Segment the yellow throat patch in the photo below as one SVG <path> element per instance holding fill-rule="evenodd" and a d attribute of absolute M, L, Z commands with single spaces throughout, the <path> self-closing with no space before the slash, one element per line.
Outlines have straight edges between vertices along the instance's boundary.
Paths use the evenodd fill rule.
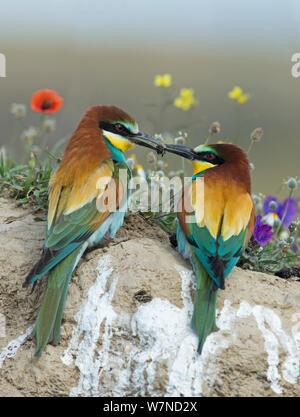
<path fill-rule="evenodd" d="M 136 145 L 125 138 L 117 134 L 104 130 L 103 129 L 103 134 L 108 141 L 116 148 L 122 151 L 123 152 L 125 152 L 135 146 Z"/>
<path fill-rule="evenodd" d="M 195 175 L 204 171 L 211 168 L 217 166 L 209 162 L 203 161 L 192 161 L 192 163 L 194 170 L 194 175 Z"/>

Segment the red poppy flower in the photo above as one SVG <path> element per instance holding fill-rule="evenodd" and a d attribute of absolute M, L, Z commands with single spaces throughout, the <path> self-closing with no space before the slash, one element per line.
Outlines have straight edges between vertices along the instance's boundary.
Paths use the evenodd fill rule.
<path fill-rule="evenodd" d="M 47 113 L 49 114 L 57 112 L 61 107 L 63 103 L 63 98 L 59 96 L 57 92 L 53 90 L 47 89 L 41 89 L 43 90 L 39 90 L 34 93 L 31 99 L 31 109 L 37 112 Z"/>

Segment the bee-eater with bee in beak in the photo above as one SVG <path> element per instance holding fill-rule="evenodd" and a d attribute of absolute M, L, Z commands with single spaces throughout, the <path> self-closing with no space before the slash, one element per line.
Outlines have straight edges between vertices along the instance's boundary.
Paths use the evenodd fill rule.
<path fill-rule="evenodd" d="M 192 326 L 199 338 L 198 352 L 201 353 L 206 338 L 212 331 L 217 330 L 216 323 L 216 305 L 218 289 L 225 289 L 225 279 L 238 261 L 240 256 L 247 246 L 255 225 L 255 211 L 251 196 L 251 185 L 249 161 L 244 151 L 236 145 L 222 143 L 213 145 L 201 145 L 193 149 L 178 145 L 167 145 L 165 150 L 191 160 L 194 170 L 192 179 L 183 190 L 179 200 L 177 208 L 178 226 L 176 235 L 179 252 L 186 258 L 190 258 L 196 277 L 196 288 L 192 321 Z M 203 187 L 197 187 L 197 181 L 203 181 Z M 201 196 L 197 195 L 197 190 L 205 193 Z"/>
<path fill-rule="evenodd" d="M 35 325 L 34 332 L 36 343 L 35 356 L 40 356 L 48 343 L 58 344 L 60 340 L 60 330 L 66 296 L 71 275 L 86 248 L 99 243 L 105 237 L 113 238 L 118 230 L 122 226 L 128 202 L 128 181 L 132 173 L 123 154 L 137 144 L 148 147 L 162 154 L 164 147 L 147 134 L 140 133 L 137 124 L 132 117 L 117 107 L 111 106 L 93 106 L 87 111 L 67 144 L 63 157 L 57 170 L 51 178 L 49 185 L 49 196 L 47 230 L 43 251 L 40 259 L 32 269 L 25 280 L 23 287 L 35 284 L 38 279 L 49 272 L 46 290 Z M 106 203 L 108 198 L 113 202 L 114 209 Z M 122 170 L 126 172 L 125 182 L 120 174 Z"/>

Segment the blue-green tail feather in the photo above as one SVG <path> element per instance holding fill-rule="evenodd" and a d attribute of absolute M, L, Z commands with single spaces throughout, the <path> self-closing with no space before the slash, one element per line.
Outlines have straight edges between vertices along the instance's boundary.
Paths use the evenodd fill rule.
<path fill-rule="evenodd" d="M 36 347 L 35 356 L 39 357 L 48 343 L 58 344 L 60 339 L 60 330 L 62 318 L 68 287 L 72 273 L 79 259 L 82 248 L 80 247 L 71 253 L 54 268 L 50 272 L 48 279 L 47 287 L 36 322 L 34 332 L 36 343 Z"/>
<path fill-rule="evenodd" d="M 196 256 L 192 255 L 192 261 L 196 278 L 196 290 L 194 298 L 194 308 L 191 326 L 198 336 L 199 343 L 198 346 L 198 352 L 201 354 L 203 346 L 208 335 L 217 330 L 216 321 L 216 305 L 218 289 L 214 283 L 213 279 L 209 276 Z"/>

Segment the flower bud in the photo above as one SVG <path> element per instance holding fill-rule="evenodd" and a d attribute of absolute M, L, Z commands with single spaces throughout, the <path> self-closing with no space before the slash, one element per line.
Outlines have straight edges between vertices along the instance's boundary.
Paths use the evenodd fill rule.
<path fill-rule="evenodd" d="M 290 250 L 290 245 L 288 244 L 286 244 L 281 247 L 282 252 L 286 253 L 287 252 Z"/>
<path fill-rule="evenodd" d="M 278 205 L 276 201 L 271 201 L 269 204 L 269 208 L 272 210 L 276 210 Z"/>
<path fill-rule="evenodd" d="M 218 134 L 220 131 L 220 123 L 217 121 L 214 122 L 210 125 L 209 132 L 213 134 Z"/>
<path fill-rule="evenodd" d="M 31 157 L 31 158 L 28 163 L 29 167 L 31 170 L 34 169 L 35 165 L 35 161 L 34 157 Z"/>
<path fill-rule="evenodd" d="M 291 190 L 293 190 L 297 188 L 298 186 L 298 182 L 296 178 L 292 177 L 290 178 L 289 178 L 287 182 L 286 181 L 287 187 Z"/>
<path fill-rule="evenodd" d="M 295 222 L 291 222 L 288 228 L 290 232 L 290 233 L 294 233 L 297 229 L 297 223 Z"/>
<path fill-rule="evenodd" d="M 180 137 L 176 137 L 174 140 L 174 143 L 177 145 L 185 145 L 186 141 L 185 137 L 181 136 L 178 136 Z"/>
<path fill-rule="evenodd" d="M 151 165 L 155 165 L 155 164 L 157 160 L 156 156 L 154 152 L 150 152 L 147 154 L 147 158 L 146 158 L 148 163 Z"/>
<path fill-rule="evenodd" d="M 164 161 L 160 160 L 157 161 L 157 166 L 159 169 L 163 169 L 165 165 Z"/>
<path fill-rule="evenodd" d="M 257 204 L 261 202 L 261 197 L 255 194 L 252 194 L 252 198 L 254 203 Z"/>
<path fill-rule="evenodd" d="M 258 141 L 262 138 L 263 134 L 263 129 L 261 127 L 254 129 L 255 130 L 251 133 L 250 138 L 250 139 L 254 141 Z"/>

